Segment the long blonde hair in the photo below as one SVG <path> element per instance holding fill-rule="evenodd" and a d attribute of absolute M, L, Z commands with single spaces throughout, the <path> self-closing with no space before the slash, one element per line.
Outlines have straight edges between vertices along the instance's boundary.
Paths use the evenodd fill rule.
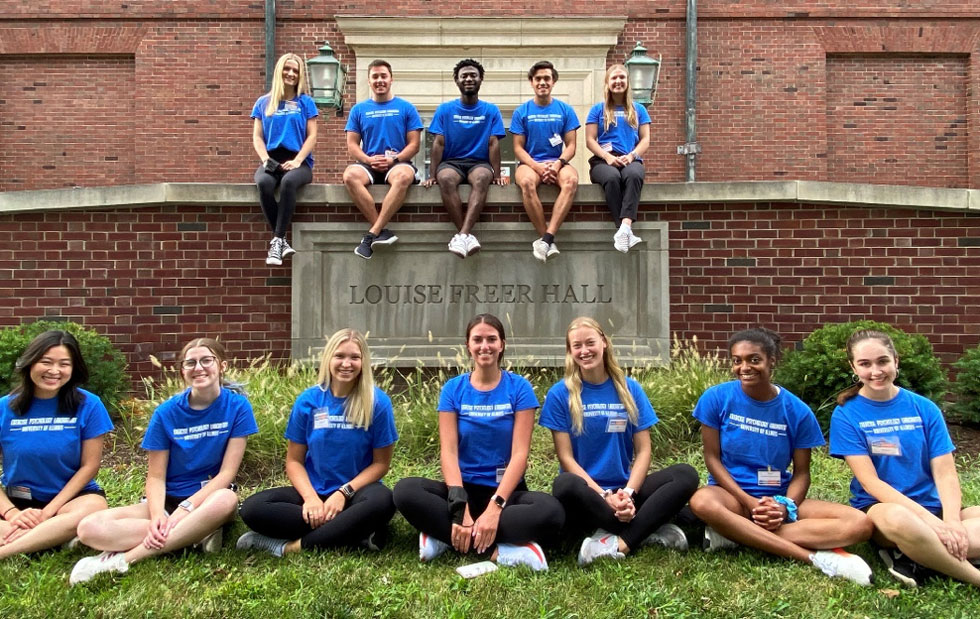
<path fill-rule="evenodd" d="M 610 92 L 609 82 L 612 72 L 620 70 L 626 73 L 627 79 L 627 88 L 625 92 L 624 104 L 624 111 L 628 124 L 634 128 L 638 128 L 639 124 L 633 101 L 631 86 L 629 82 L 629 73 L 625 66 L 621 64 L 614 64 L 607 68 L 604 81 L 604 99 L 603 130 L 607 131 L 610 125 L 616 125 L 615 112 L 616 103 L 613 100 L 613 93 Z"/>
<path fill-rule="evenodd" d="M 581 327 L 590 328 L 597 332 L 606 345 L 603 355 L 603 362 L 605 370 L 612 379 L 619 399 L 626 409 L 630 422 L 636 425 L 638 418 L 637 407 L 634 399 L 627 386 L 625 373 L 616 360 L 611 343 L 597 321 L 589 317 L 580 317 L 573 320 L 566 331 L 566 344 L 565 375 L 564 382 L 569 394 L 569 399 L 568 403 L 574 435 L 581 435 L 584 430 L 584 416 L 582 398 L 582 380 L 581 371 L 574 360 L 569 339 L 570 332 Z"/>
<path fill-rule="evenodd" d="M 361 354 L 361 369 L 358 375 L 353 389 L 346 399 L 345 406 L 345 414 L 348 421 L 356 427 L 368 429 L 372 421 L 374 404 L 374 382 L 369 349 L 364 336 L 356 330 L 346 328 L 335 332 L 327 341 L 322 354 L 318 377 L 318 382 L 323 390 L 330 389 L 330 361 L 336 351 L 342 343 L 352 341 L 356 343 Z"/>
<path fill-rule="evenodd" d="M 310 94 L 306 71 L 306 64 L 304 60 L 297 55 L 292 53 L 286 53 L 279 58 L 274 69 L 272 80 L 272 87 L 268 94 L 269 98 L 265 111 L 265 116 L 270 116 L 274 115 L 278 108 L 280 102 L 283 100 L 285 92 L 285 86 L 282 75 L 286 62 L 291 60 L 297 63 L 299 72 L 299 77 L 296 89 L 296 95 L 305 94 Z"/>

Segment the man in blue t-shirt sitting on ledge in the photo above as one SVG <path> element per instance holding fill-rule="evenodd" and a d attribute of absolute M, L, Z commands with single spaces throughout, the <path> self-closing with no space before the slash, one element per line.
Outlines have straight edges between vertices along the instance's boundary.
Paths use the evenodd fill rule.
<path fill-rule="evenodd" d="M 402 206 L 409 186 L 416 182 L 417 170 L 410 160 L 419 152 L 422 123 L 416 108 L 410 103 L 393 95 L 391 85 L 393 80 L 391 66 L 387 61 L 378 59 L 371 62 L 367 68 L 372 97 L 355 105 L 351 110 L 345 130 L 348 153 L 356 160 L 344 172 L 343 181 L 354 203 L 371 225 L 353 253 L 368 260 L 372 257 L 374 245 L 391 245 L 399 239 L 385 226 Z M 368 189 L 368 185 L 386 183 L 390 186 L 379 211 Z"/>
<path fill-rule="evenodd" d="M 453 71 L 454 80 L 461 94 L 459 99 L 443 103 L 436 110 L 428 130 L 436 136 L 431 151 L 429 177 L 422 185 L 429 188 L 438 182 L 443 203 L 458 232 L 448 244 L 448 249 L 462 259 L 480 251 L 480 243 L 471 231 L 485 205 L 490 183 L 502 184 L 500 177 L 500 153 L 498 140 L 506 135 L 500 111 L 496 105 L 479 100 L 479 92 L 484 76 L 484 68 L 477 60 L 465 59 L 457 63 Z M 464 182 L 470 183 L 471 189 L 465 215 L 457 187 Z"/>

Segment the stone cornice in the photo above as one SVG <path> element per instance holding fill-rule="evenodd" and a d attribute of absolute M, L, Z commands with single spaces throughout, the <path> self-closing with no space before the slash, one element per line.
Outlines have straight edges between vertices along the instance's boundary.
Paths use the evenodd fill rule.
<path fill-rule="evenodd" d="M 643 186 L 641 204 L 689 204 L 759 202 L 801 203 L 959 211 L 980 214 L 980 190 L 807 181 L 746 181 L 740 182 L 651 183 Z M 0 215 L 28 213 L 151 207 L 163 205 L 184 205 L 235 206 L 258 204 L 257 189 L 251 184 L 191 183 L 161 183 L 157 184 L 47 190 L 0 192 Z M 352 204 L 343 185 L 314 184 L 302 188 L 298 197 L 299 204 L 305 206 Z M 441 203 L 438 189 L 409 188 L 406 206 L 437 206 Z M 490 188 L 488 205 L 515 204 L 520 202 L 519 188 L 512 186 Z M 604 204 L 601 187 L 583 184 L 578 190 L 576 204 Z M 385 187 L 374 187 L 371 192 L 379 199 L 384 195 Z M 554 188 L 544 188 L 542 196 L 546 201 Z"/>

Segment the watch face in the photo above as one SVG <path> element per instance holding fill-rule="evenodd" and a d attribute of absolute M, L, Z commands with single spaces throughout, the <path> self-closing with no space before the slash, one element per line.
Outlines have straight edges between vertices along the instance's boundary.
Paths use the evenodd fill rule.
<path fill-rule="evenodd" d="M 494 501 L 499 507 L 503 507 L 505 503 L 505 502 L 504 498 L 498 495 L 494 495 Z"/>

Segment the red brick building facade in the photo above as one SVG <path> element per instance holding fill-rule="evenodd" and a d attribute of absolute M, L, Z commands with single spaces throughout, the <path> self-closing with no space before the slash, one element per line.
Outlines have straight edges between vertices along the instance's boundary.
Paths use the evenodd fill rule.
<path fill-rule="evenodd" d="M 699 2 L 698 181 L 796 180 L 980 189 L 980 7 L 973 1 L 860 0 L 707 2 Z M 249 141 L 251 105 L 265 85 L 264 3 L 258 0 L 217 0 L 206 3 L 68 0 L 22 3 L 5 0 L 0 25 L 0 192 L 179 182 L 249 183 L 256 160 Z M 671 325 L 673 331 L 717 344 L 736 328 L 757 322 L 773 326 L 794 342 L 821 323 L 872 317 L 925 333 L 947 360 L 980 340 L 975 317 L 980 311 L 980 211 L 882 208 L 856 205 L 777 203 L 762 200 L 730 204 L 644 203 L 641 216 L 670 222 Z M 256 206 L 170 205 L 124 210 L 88 209 L 80 212 L 0 213 L 0 324 L 14 324 L 48 315 L 79 320 L 107 332 L 144 372 L 146 355 L 174 348 L 192 332 L 224 333 L 242 355 L 284 352 L 290 333 L 290 271 L 261 265 L 266 226 Z M 684 140 L 685 6 L 682 0 L 635 2 L 555 0 L 548 10 L 562 16 L 622 15 L 628 20 L 607 61 L 621 62 L 638 39 L 664 59 L 647 168 L 648 184 L 684 181 L 684 159 L 675 153 Z M 310 58 L 327 39 L 345 64 L 355 64 L 334 15 L 453 16 L 460 5 L 442 0 L 343 4 L 279 0 L 276 23 L 276 55 L 290 50 Z M 343 142 L 344 118 L 323 112 L 314 183 L 337 183 L 347 160 Z M 300 208 L 297 221 L 352 220 L 357 213 L 350 205 L 306 206 Z M 467 3 L 468 16 L 521 16 L 524 6 L 478 0 Z M 404 221 L 445 217 L 437 207 L 409 205 L 399 216 Z M 520 204 L 488 208 L 489 219 L 523 220 Z M 604 206 L 586 205 L 573 209 L 572 220 L 604 219 Z M 353 104 L 355 75 L 349 73 L 345 108 Z"/>

